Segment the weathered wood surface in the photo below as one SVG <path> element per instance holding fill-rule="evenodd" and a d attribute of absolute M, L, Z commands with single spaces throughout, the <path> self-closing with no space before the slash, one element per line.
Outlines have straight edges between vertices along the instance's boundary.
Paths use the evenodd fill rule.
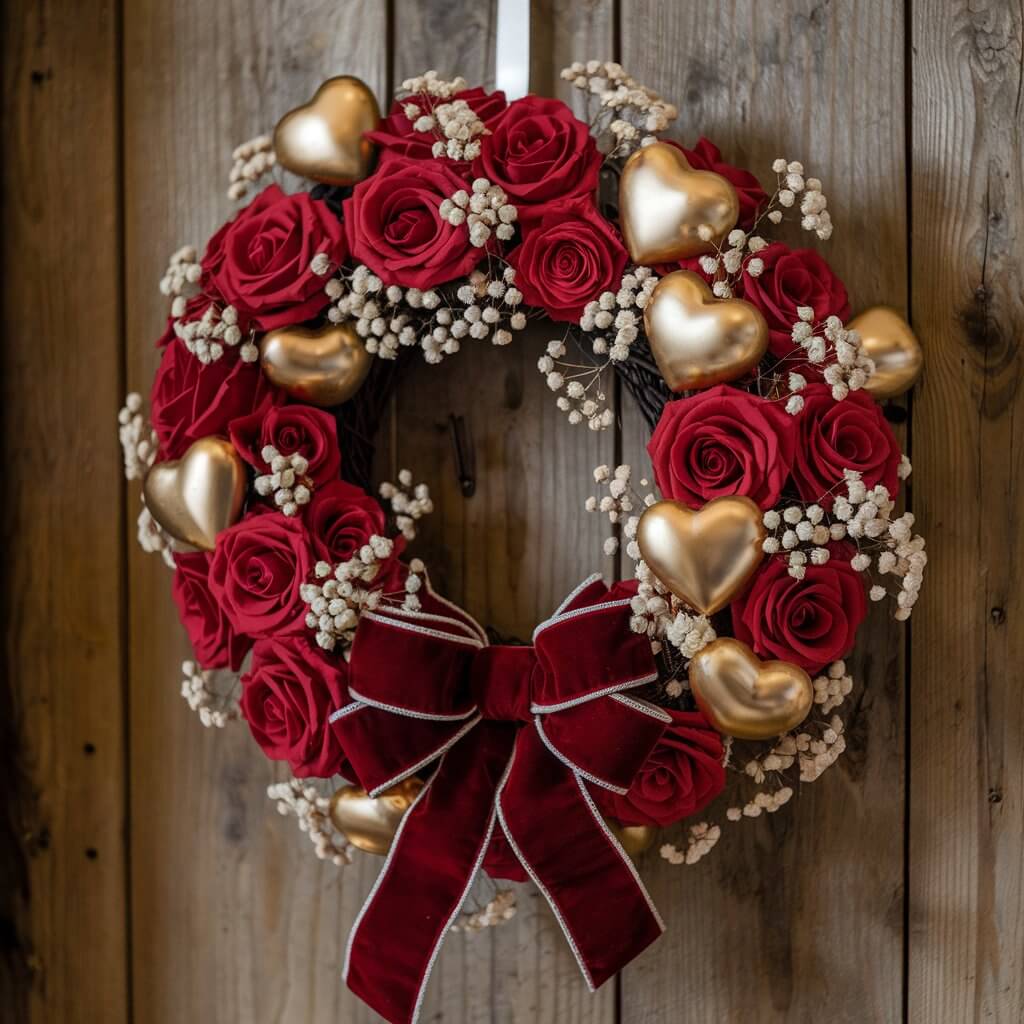
<path fill-rule="evenodd" d="M 519 920 L 495 932 L 450 938 L 432 983 L 424 1020 L 529 1024 L 696 1021 L 1017 1021 L 1024 1017 L 1024 786 L 1021 615 L 1019 340 L 1024 332 L 1020 255 L 1024 236 L 1021 11 L 994 0 L 860 0 L 842 4 L 611 0 L 535 0 L 533 73 L 536 87 L 570 97 L 554 74 L 568 60 L 611 55 L 680 105 L 679 138 L 708 133 L 731 158 L 764 174 L 774 156 L 801 157 L 825 183 L 838 232 L 823 250 L 848 285 L 855 310 L 882 300 L 908 308 L 926 349 L 927 371 L 909 406 L 915 473 L 907 493 L 933 554 L 906 661 L 903 634 L 877 613 L 854 666 L 862 690 L 843 761 L 778 817 L 737 825 L 697 868 L 672 868 L 650 853 L 643 866 L 670 933 L 597 997 L 589 997 L 544 902 L 524 887 Z M 430 67 L 492 84 L 495 2 L 375 0 L 80 5 L 18 1 L 4 8 L 2 370 L 1 416 L 10 470 L 4 522 L 12 544 L 4 584 L 6 678 L 0 689 L 0 756 L 11 800 L 0 836 L 0 870 L 14 882 L 0 904 L 0 1009 L 13 1021 L 366 1023 L 378 1019 L 347 993 L 338 976 L 345 934 L 378 865 L 370 860 L 343 872 L 318 864 L 294 826 L 274 815 L 263 791 L 274 775 L 242 729 L 214 735 L 200 729 L 179 698 L 179 664 L 189 651 L 174 618 L 166 569 L 134 547 L 137 488 L 123 489 L 112 423 L 123 386 L 147 390 L 165 305 L 155 286 L 170 251 L 205 239 L 232 209 L 224 194 L 231 146 L 267 128 L 332 72 L 361 74 L 383 98 L 404 77 Z M 506 634 L 524 636 L 578 578 L 600 565 L 601 523 L 581 515 L 591 465 L 621 457 L 646 470 L 642 432 L 624 397 L 621 428 L 600 437 L 565 425 L 533 364 L 547 335 L 535 333 L 505 350 L 470 345 L 438 369 L 413 365 L 394 400 L 378 460 L 380 477 L 407 466 L 430 483 L 438 507 L 418 545 L 439 587 Z M 466 500 L 456 484 L 448 414 L 465 416 L 476 452 L 477 494 Z"/>

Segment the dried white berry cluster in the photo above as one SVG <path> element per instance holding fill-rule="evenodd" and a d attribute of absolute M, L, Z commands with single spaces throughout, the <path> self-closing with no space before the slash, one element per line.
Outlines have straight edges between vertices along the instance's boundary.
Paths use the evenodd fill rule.
<path fill-rule="evenodd" d="M 397 527 L 405 539 L 412 541 L 416 534 L 416 522 L 433 511 L 433 505 L 428 486 L 424 483 L 414 485 L 412 473 L 407 468 L 399 471 L 397 484 L 385 481 L 379 485 L 379 495 L 390 505 Z"/>
<path fill-rule="evenodd" d="M 813 177 L 804 177 L 804 165 L 798 161 L 788 161 L 784 158 L 778 158 L 773 162 L 772 169 L 778 176 L 777 188 L 771 206 L 776 200 L 782 208 L 792 208 L 799 201 L 802 228 L 807 231 L 813 231 L 819 239 L 828 240 L 833 233 L 833 225 L 827 207 L 827 199 L 822 190 L 822 181 Z M 784 218 L 780 209 L 769 209 L 767 216 L 776 225 Z"/>
<path fill-rule="evenodd" d="M 780 554 L 787 562 L 789 575 L 796 579 L 804 579 L 807 565 L 824 565 L 830 559 L 830 552 L 827 546 L 832 540 L 840 540 L 847 534 L 844 524 L 829 524 L 826 520 L 824 509 L 816 503 L 805 506 L 793 504 L 780 511 L 773 509 L 763 513 L 762 521 L 768 533 L 763 543 L 763 550 L 770 555 Z"/>
<path fill-rule="evenodd" d="M 614 411 L 606 404 L 607 396 L 602 387 L 601 380 L 602 366 L 578 364 L 565 362 L 567 348 L 564 339 L 554 339 L 548 342 L 546 353 L 538 359 L 537 367 L 552 392 L 559 393 L 556 401 L 557 407 L 567 414 L 568 422 L 573 425 L 586 422 L 589 429 L 596 431 L 607 429 L 614 423 Z"/>
<path fill-rule="evenodd" d="M 275 504 L 285 516 L 293 517 L 298 515 L 300 508 L 309 503 L 312 493 L 312 482 L 306 475 L 308 468 L 308 460 L 298 452 L 285 456 L 272 445 L 267 445 L 262 448 L 261 457 L 270 469 L 270 473 L 257 476 L 254 481 L 254 487 L 257 493 L 264 497 L 272 495 Z"/>
<path fill-rule="evenodd" d="M 173 554 L 172 539 L 163 531 L 143 502 L 137 521 L 137 540 L 142 550 L 147 553 L 159 553 L 168 569 L 176 569 Z"/>
<path fill-rule="evenodd" d="M 274 167 L 276 160 L 272 136 L 268 134 L 261 134 L 237 146 L 232 154 L 232 166 L 229 180 L 228 199 L 235 200 L 243 198 L 248 192 L 251 186 Z"/>
<path fill-rule="evenodd" d="M 203 727 L 222 728 L 230 722 L 241 717 L 238 702 L 238 673 L 217 672 L 201 669 L 194 661 L 188 660 L 182 663 L 183 678 L 181 692 L 191 710 L 196 711 Z M 230 688 L 218 684 L 225 675 L 230 679 Z"/>
<path fill-rule="evenodd" d="M 468 87 L 466 80 L 460 76 L 450 80 L 440 78 L 436 70 L 431 69 L 418 76 L 404 80 L 401 87 L 401 94 L 420 94 L 441 99 L 448 99 L 460 92 L 465 91 Z"/>
<path fill-rule="evenodd" d="M 622 525 L 623 531 L 628 540 L 627 555 L 635 561 L 640 559 L 640 554 L 635 539 L 640 513 L 658 499 L 652 491 L 642 494 L 632 487 L 632 467 L 625 463 L 612 468 L 603 464 L 592 470 L 595 483 L 606 486 L 608 493 L 600 496 L 592 495 L 586 498 L 584 508 L 589 512 L 599 512 L 606 516 L 612 525 Z M 617 546 L 605 543 L 605 553 L 609 555 L 616 553 Z M 649 488 L 649 482 L 645 477 L 638 482 L 641 488 Z"/>
<path fill-rule="evenodd" d="M 628 360 L 630 347 L 638 336 L 643 320 L 643 313 L 658 281 L 657 277 L 649 267 L 633 267 L 625 271 L 618 292 L 607 291 L 600 294 L 597 299 L 587 304 L 579 322 L 581 330 L 594 336 L 592 340 L 592 352 L 598 356 L 606 355 L 613 363 Z"/>
<path fill-rule="evenodd" d="M 184 246 L 172 254 L 159 286 L 160 293 L 172 299 L 172 316 L 182 316 L 187 299 L 198 293 L 202 270 L 195 247 L 191 246 Z"/>
<path fill-rule="evenodd" d="M 512 267 L 505 267 L 501 277 L 493 277 L 476 269 L 456 291 L 456 298 L 463 306 L 452 305 L 436 290 L 404 289 L 395 285 L 387 286 L 365 266 L 360 265 L 351 273 L 329 279 L 325 291 L 333 303 L 327 314 L 332 323 L 354 318 L 357 333 L 365 339 L 367 350 L 381 358 L 395 359 L 401 347 L 421 346 L 426 362 L 434 364 L 459 351 L 461 340 L 467 337 L 480 340 L 490 337 L 495 345 L 506 345 L 512 341 L 512 331 L 524 329 L 527 322 L 526 314 L 519 309 L 523 294 L 513 285 L 515 273 Z"/>
<path fill-rule="evenodd" d="M 612 156 L 623 156 L 658 133 L 664 131 L 677 116 L 676 107 L 626 73 L 619 63 L 592 60 L 585 63 L 576 62 L 561 71 L 560 77 L 599 102 L 599 109 L 592 123 L 593 134 L 600 140 L 605 135 L 609 136 L 608 147 Z"/>
<path fill-rule="evenodd" d="M 735 287 L 743 272 L 752 277 L 759 277 L 764 271 L 763 259 L 756 255 L 768 246 L 768 241 L 759 235 L 736 228 L 729 233 L 726 240 L 728 247 L 700 257 L 699 264 L 703 272 L 714 279 L 711 286 L 714 295 L 719 298 L 730 298 L 734 293 Z M 713 236 L 711 226 L 701 225 L 698 229 L 698 236 L 709 242 Z"/>
<path fill-rule="evenodd" d="M 825 383 L 830 385 L 834 401 L 842 401 L 851 392 L 863 388 L 875 370 L 875 365 L 863 347 L 858 333 L 845 328 L 839 317 L 830 315 L 823 324 L 813 324 L 814 312 L 811 307 L 798 307 L 799 320 L 792 326 L 791 337 L 809 363 L 824 367 L 822 372 Z M 790 395 L 785 410 L 794 416 L 803 410 L 804 402 L 799 393 L 807 384 L 805 376 L 791 371 L 786 378 Z"/>
<path fill-rule="evenodd" d="M 759 791 L 742 807 L 737 806 L 729 807 L 726 812 L 726 816 L 729 821 L 737 821 L 744 817 L 758 817 L 763 813 L 773 813 L 789 802 L 793 794 L 793 789 L 787 785 L 773 791 Z"/>
<path fill-rule="evenodd" d="M 423 113 L 416 102 L 407 103 L 403 111 L 413 124 L 413 129 L 418 132 L 435 134 L 436 140 L 432 146 L 432 155 L 436 158 L 446 158 L 456 161 L 471 161 L 479 157 L 481 150 L 481 136 L 488 133 L 485 124 L 465 100 L 457 99 L 435 105 L 426 97 L 428 112 Z"/>
<path fill-rule="evenodd" d="M 156 458 L 158 447 L 157 435 L 143 412 L 143 399 L 139 393 L 131 392 L 126 396 L 125 403 L 118 413 L 119 439 L 122 447 L 125 476 L 127 480 L 143 479 Z"/>
<path fill-rule="evenodd" d="M 510 889 L 500 890 L 482 909 L 461 913 L 459 919 L 452 927 L 453 932 L 475 933 L 491 927 L 495 927 L 509 921 L 516 915 L 517 909 L 516 904 L 517 900 L 515 892 Z"/>
<path fill-rule="evenodd" d="M 321 794 L 313 784 L 296 779 L 271 785 L 267 787 L 267 796 L 276 803 L 277 811 L 284 816 L 291 814 L 296 816 L 300 830 L 308 835 L 315 848 L 316 856 L 322 860 L 328 860 L 337 866 L 349 865 L 352 860 L 349 843 L 335 827 L 330 817 L 330 799 Z"/>
<path fill-rule="evenodd" d="M 239 346 L 242 341 L 242 333 L 238 323 L 237 309 L 229 305 L 220 310 L 211 302 L 200 319 L 188 321 L 176 320 L 173 326 L 175 335 L 181 339 L 187 348 L 203 365 L 215 362 L 223 356 L 226 349 Z M 258 357 L 258 348 L 251 338 L 239 347 L 240 358 L 245 362 L 254 362 Z"/>
<path fill-rule="evenodd" d="M 486 178 L 480 177 L 472 181 L 471 192 L 461 189 L 441 201 L 439 211 L 442 218 L 454 226 L 467 225 L 471 244 L 480 248 L 486 247 L 493 233 L 498 240 L 507 241 L 513 237 L 514 229 L 513 225 L 518 215 L 517 208 L 508 202 L 508 196 L 503 189 L 493 184 Z"/>
<path fill-rule="evenodd" d="M 822 714 L 828 714 L 843 704 L 844 700 L 852 692 L 853 684 L 853 676 L 847 673 L 845 662 L 841 660 L 831 663 L 824 675 L 819 675 L 813 680 L 814 704 L 819 706 L 818 711 Z"/>
<path fill-rule="evenodd" d="M 685 865 L 690 866 L 695 864 L 712 850 L 720 838 L 721 834 L 721 827 L 704 821 L 693 825 L 689 827 L 687 846 L 685 851 L 670 843 L 663 844 L 660 848 L 660 856 L 669 863 L 675 866 Z"/>
<path fill-rule="evenodd" d="M 314 631 L 317 644 L 324 650 L 332 651 L 339 643 L 346 647 L 352 642 L 361 612 L 366 609 L 373 610 L 379 606 L 384 596 L 381 590 L 370 587 L 378 575 L 381 566 L 393 553 L 393 540 L 379 535 L 373 535 L 354 557 L 333 567 L 325 561 L 318 561 L 314 568 L 315 582 L 307 582 L 300 585 L 300 597 L 310 607 L 305 620 L 307 627 Z"/>

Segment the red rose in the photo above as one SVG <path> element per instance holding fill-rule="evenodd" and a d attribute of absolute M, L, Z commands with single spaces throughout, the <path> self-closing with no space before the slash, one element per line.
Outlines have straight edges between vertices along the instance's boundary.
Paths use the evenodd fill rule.
<path fill-rule="evenodd" d="M 594 787 L 591 792 L 603 813 L 625 825 L 667 826 L 700 811 L 718 795 L 724 787 L 723 746 L 721 736 L 708 723 L 700 711 L 686 712 L 667 710 L 673 719 L 624 796 Z"/>
<path fill-rule="evenodd" d="M 344 659 L 328 657 L 304 638 L 261 640 L 255 644 L 250 670 L 242 678 L 241 711 L 255 739 L 268 758 L 287 761 L 294 776 L 326 778 L 339 774 L 351 777 L 351 771 L 335 732 L 327 722 L 331 713 L 348 702 L 347 667 Z"/>
<path fill-rule="evenodd" d="M 716 497 L 737 494 L 749 497 L 765 510 L 775 506 L 787 481 L 794 456 L 796 424 L 780 405 L 730 386 L 720 385 L 695 395 L 667 403 L 648 445 L 657 484 L 662 494 L 695 509 Z"/>
<path fill-rule="evenodd" d="M 369 541 L 370 535 L 384 535 L 385 515 L 379 503 L 357 486 L 338 480 L 315 491 L 312 501 L 305 515 L 317 558 L 333 564 L 350 560 Z"/>
<path fill-rule="evenodd" d="M 768 202 L 769 198 L 755 175 L 746 169 L 737 167 L 723 161 L 719 148 L 706 138 L 700 137 L 693 149 L 688 149 L 671 140 L 664 140 L 683 152 L 692 169 L 712 171 L 727 179 L 734 187 L 738 195 L 740 212 L 737 227 L 747 231 L 752 227 L 760 211 Z"/>
<path fill-rule="evenodd" d="M 466 225 L 455 226 L 442 219 L 439 210 L 441 202 L 467 185 L 448 164 L 437 160 L 417 161 L 396 157 L 385 162 L 377 172 L 355 186 L 353 194 L 343 202 L 345 224 L 353 257 L 369 267 L 387 284 L 426 289 L 466 275 L 483 258 L 484 252 L 471 244 Z"/>
<path fill-rule="evenodd" d="M 589 199 L 578 199 L 546 207 L 540 219 L 524 229 L 524 241 L 508 255 L 509 262 L 516 270 L 515 284 L 528 304 L 542 307 L 553 320 L 578 321 L 586 304 L 607 290 L 618 291 L 628 256 L 615 230 L 600 214 Z"/>
<path fill-rule="evenodd" d="M 152 421 L 160 442 L 160 460 L 180 458 L 192 443 L 202 437 L 228 434 L 228 425 L 233 419 L 253 413 L 262 414 L 285 398 L 284 393 L 270 385 L 256 363 L 245 363 L 229 352 L 213 363 L 203 364 L 187 350 L 179 338 L 167 344 L 150 393 Z"/>
<path fill-rule="evenodd" d="M 261 475 L 270 471 L 262 455 L 263 448 L 270 444 L 283 456 L 299 453 L 308 460 L 307 475 L 316 487 L 337 479 L 340 472 L 341 458 L 338 445 L 336 420 L 323 410 L 299 404 L 289 404 L 234 420 L 230 426 L 230 437 L 237 450 Z"/>
<path fill-rule="evenodd" d="M 811 383 L 799 393 L 805 399 L 802 411 L 796 416 L 798 439 L 793 467 L 793 477 L 800 495 L 805 501 L 816 501 L 827 508 L 831 508 L 847 469 L 861 473 L 864 484 L 869 489 L 881 482 L 895 498 L 899 487 L 898 469 L 901 457 L 899 445 L 880 407 L 866 390 L 851 391 L 843 401 L 834 401 L 829 386 L 821 383 Z"/>
<path fill-rule="evenodd" d="M 799 666 L 813 675 L 832 662 L 843 657 L 853 648 L 856 633 L 867 612 L 867 599 L 861 575 L 849 564 L 856 550 L 846 543 L 829 544 L 830 560 L 823 565 L 808 564 L 804 579 L 798 580 L 790 576 L 784 558 L 770 558 L 764 564 L 745 593 L 732 604 L 732 622 L 736 637 L 746 643 L 762 658 L 783 660 Z"/>
<path fill-rule="evenodd" d="M 234 631 L 219 604 L 211 592 L 208 579 L 211 556 L 208 552 L 176 553 L 174 559 L 176 568 L 172 588 L 172 596 L 178 609 L 179 617 L 189 637 L 196 659 L 203 669 L 239 668 L 251 645 L 249 638 Z"/>
<path fill-rule="evenodd" d="M 558 100 L 529 95 L 511 103 L 505 111 L 490 124 L 491 134 L 483 136 L 480 157 L 473 162 L 473 174 L 485 177 L 505 191 L 519 211 L 519 220 L 541 213 L 539 207 L 567 198 L 585 195 L 596 190 L 602 158 L 586 124 L 578 120 L 566 104 Z"/>
<path fill-rule="evenodd" d="M 316 201 L 305 190 L 287 196 L 277 185 L 270 185 L 209 240 L 203 259 L 203 288 L 211 288 L 237 309 L 241 324 L 251 323 L 263 331 L 307 320 L 317 315 L 328 303 L 323 280 L 309 268 L 313 257 L 323 252 L 335 266 L 347 258 L 343 226 L 324 202 Z"/>
<path fill-rule="evenodd" d="M 218 535 L 210 569 L 210 587 L 236 632 L 259 638 L 304 631 L 307 609 L 300 595 L 300 586 L 307 580 L 315 561 L 308 536 L 300 519 L 260 509 L 250 512 L 238 523 Z"/>
<path fill-rule="evenodd" d="M 846 288 L 821 255 L 810 249 L 794 250 L 776 241 L 756 254 L 764 264 L 763 272 L 756 278 L 744 271 L 740 287 L 741 296 L 756 306 L 764 315 L 769 327 L 771 353 L 780 358 L 792 354 L 795 348 L 791 334 L 793 325 L 799 320 L 797 307 L 812 307 L 816 324 L 823 321 L 833 314 L 845 322 L 849 317 L 850 311 Z"/>
<path fill-rule="evenodd" d="M 403 99 L 394 101 L 387 117 L 382 120 L 378 128 L 366 134 L 379 148 L 382 160 L 396 156 L 425 161 L 433 159 L 432 147 L 439 137 L 434 131 L 423 132 L 413 129 L 413 121 L 405 115 L 405 108 L 411 104 L 422 114 L 430 111 L 422 95 L 415 94 Z M 478 87 L 455 93 L 449 102 L 459 100 L 465 101 L 486 126 L 507 106 L 504 92 L 500 91 L 489 93 Z M 467 166 L 462 162 L 451 162 L 461 170 Z"/>

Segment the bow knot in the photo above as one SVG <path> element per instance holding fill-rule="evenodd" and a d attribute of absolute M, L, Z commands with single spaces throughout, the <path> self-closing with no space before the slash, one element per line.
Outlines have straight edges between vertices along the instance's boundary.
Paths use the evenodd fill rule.
<path fill-rule="evenodd" d="M 589 985 L 594 989 L 658 937 L 663 927 L 634 868 L 600 816 L 587 787 L 596 786 L 624 794 L 663 732 L 670 716 L 626 692 L 657 678 L 649 642 L 629 629 L 629 598 L 614 597 L 596 576 L 574 589 L 553 616 L 535 629 L 532 646 L 490 646 L 482 628 L 462 610 L 425 587 L 420 610 L 384 609 L 361 616 L 349 663 L 349 702 L 331 715 L 331 723 L 360 784 L 373 795 L 437 764 L 416 802 L 401 822 L 380 877 L 351 932 L 344 971 L 350 988 L 390 1021 L 408 1024 L 416 1018 L 432 964 L 499 827 L 516 857 L 550 902 Z"/>

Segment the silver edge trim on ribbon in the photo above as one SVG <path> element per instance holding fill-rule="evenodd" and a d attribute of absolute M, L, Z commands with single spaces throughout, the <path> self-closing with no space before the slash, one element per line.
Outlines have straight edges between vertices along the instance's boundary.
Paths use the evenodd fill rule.
<path fill-rule="evenodd" d="M 553 744 L 545 734 L 542 724 L 541 715 L 534 718 L 535 727 L 542 741 L 552 755 L 554 756 L 574 773 L 603 789 L 613 792 L 619 795 L 624 795 L 628 792 L 627 788 L 615 786 L 578 767 Z"/>
<path fill-rule="evenodd" d="M 486 646 L 478 638 L 470 636 L 454 634 L 432 629 L 407 622 L 395 617 L 374 612 L 363 612 L 360 618 L 369 619 L 391 628 L 400 629 L 480 649 Z"/>
<path fill-rule="evenodd" d="M 583 704 L 604 696 L 613 695 L 621 690 L 638 687 L 656 681 L 659 673 L 655 672 L 626 682 L 614 684 L 604 688 L 555 704 L 547 705 L 531 704 L 530 711 L 534 714 L 546 714 L 553 713 Z"/>
<path fill-rule="evenodd" d="M 478 710 L 475 705 L 464 712 L 453 714 L 446 714 L 422 712 L 370 699 L 350 687 L 349 694 L 357 701 L 369 707 L 395 714 L 395 715 L 428 721 L 447 722 L 463 721 L 473 716 Z"/>

